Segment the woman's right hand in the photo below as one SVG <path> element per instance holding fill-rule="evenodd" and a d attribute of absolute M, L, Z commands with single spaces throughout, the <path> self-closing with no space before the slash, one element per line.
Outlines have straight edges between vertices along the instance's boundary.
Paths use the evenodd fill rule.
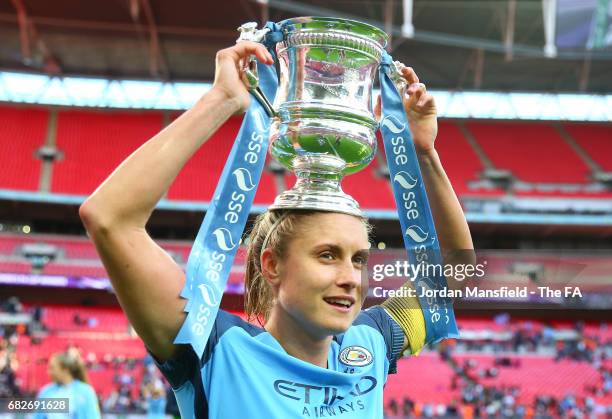
<path fill-rule="evenodd" d="M 259 61 L 268 65 L 273 64 L 273 58 L 263 45 L 255 42 L 247 41 L 241 41 L 234 46 L 218 51 L 216 58 L 215 78 L 212 89 L 224 95 L 226 99 L 234 102 L 236 106 L 236 112 L 244 112 L 248 107 L 250 103 L 250 95 L 247 88 L 241 78 L 241 74 L 246 62 L 251 55 L 255 55 Z"/>

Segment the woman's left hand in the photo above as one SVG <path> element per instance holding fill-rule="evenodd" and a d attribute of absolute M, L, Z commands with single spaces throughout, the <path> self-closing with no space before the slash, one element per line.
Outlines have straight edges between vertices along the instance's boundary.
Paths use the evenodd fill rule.
<path fill-rule="evenodd" d="M 425 154 L 434 150 L 434 143 L 438 132 L 436 107 L 434 97 L 427 92 L 425 85 L 419 82 L 419 78 L 411 67 L 405 67 L 401 66 L 401 73 L 407 84 L 403 92 L 402 97 L 405 110 L 409 123 L 416 151 L 420 154 Z M 374 112 L 378 119 L 380 119 L 381 111 L 381 100 L 379 95 Z"/>

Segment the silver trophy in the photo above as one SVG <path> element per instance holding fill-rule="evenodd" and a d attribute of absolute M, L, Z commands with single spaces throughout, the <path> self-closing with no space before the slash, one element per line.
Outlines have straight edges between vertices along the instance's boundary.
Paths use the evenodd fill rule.
<path fill-rule="evenodd" d="M 283 166 L 297 175 L 296 185 L 277 197 L 271 209 L 299 208 L 330 211 L 362 215 L 358 203 L 350 196 L 343 192 L 340 183 L 343 177 L 362 170 L 373 160 L 377 148 L 376 131 L 379 126 L 372 109 L 372 90 L 375 77 L 388 36 L 378 28 L 361 22 L 337 18 L 299 17 L 283 21 L 278 24 L 283 30 L 283 40 L 275 45 L 279 66 L 280 84 L 273 105 L 259 89 L 254 58 L 245 69 L 244 78 L 253 93 L 273 119 L 270 131 L 270 154 Z M 241 35 L 239 40 L 262 41 L 268 30 L 258 30 L 256 23 L 247 23 L 239 28 Z M 397 65 L 394 69 L 396 82 L 402 83 Z"/>

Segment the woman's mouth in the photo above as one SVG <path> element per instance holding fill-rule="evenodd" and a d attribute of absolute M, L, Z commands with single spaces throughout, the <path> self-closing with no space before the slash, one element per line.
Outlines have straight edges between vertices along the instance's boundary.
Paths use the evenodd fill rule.
<path fill-rule="evenodd" d="M 337 310 L 344 313 L 348 313 L 351 309 L 355 302 L 354 298 L 350 297 L 328 297 L 324 298 L 325 302 Z"/>

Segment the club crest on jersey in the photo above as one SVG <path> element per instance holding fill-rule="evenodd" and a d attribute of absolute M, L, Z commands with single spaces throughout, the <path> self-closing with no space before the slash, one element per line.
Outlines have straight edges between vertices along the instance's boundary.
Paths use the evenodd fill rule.
<path fill-rule="evenodd" d="M 360 346 L 349 346 L 341 351 L 339 357 L 339 361 L 344 364 L 348 366 L 362 367 L 370 364 L 373 360 L 373 356 L 367 349 Z"/>

